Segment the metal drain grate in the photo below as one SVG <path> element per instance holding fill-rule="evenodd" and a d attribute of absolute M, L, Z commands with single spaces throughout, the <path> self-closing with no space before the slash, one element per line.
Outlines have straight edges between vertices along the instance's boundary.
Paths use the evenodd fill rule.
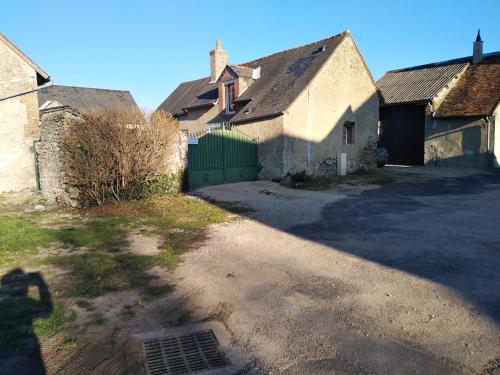
<path fill-rule="evenodd" d="M 146 359 L 146 367 L 149 375 L 176 375 L 187 374 L 229 366 L 230 363 L 219 350 L 219 344 L 212 330 L 203 330 L 187 335 L 148 339 L 143 342 Z"/>

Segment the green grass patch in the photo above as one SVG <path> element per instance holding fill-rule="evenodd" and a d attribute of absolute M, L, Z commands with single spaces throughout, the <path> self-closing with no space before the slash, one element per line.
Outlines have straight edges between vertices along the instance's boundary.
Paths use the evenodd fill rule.
<path fill-rule="evenodd" d="M 80 225 L 60 229 L 55 232 L 54 237 L 61 242 L 63 246 L 75 249 L 87 248 L 93 250 L 104 250 L 113 252 L 121 250 L 127 247 L 128 243 L 126 239 L 126 231 L 123 226 L 129 220 L 122 218 L 115 219 L 99 219 L 86 222 Z"/>
<path fill-rule="evenodd" d="M 75 311 L 66 308 L 63 303 L 60 302 L 55 305 L 53 310 L 47 317 L 36 319 L 33 324 L 33 332 L 38 336 L 49 335 L 58 332 L 62 327 L 66 323 L 76 321 L 77 315 Z"/>
<path fill-rule="evenodd" d="M 105 324 L 106 320 L 106 319 L 101 313 L 97 312 L 95 313 L 93 313 L 90 317 L 90 321 L 89 319 L 88 325 L 101 326 Z"/>
<path fill-rule="evenodd" d="M 75 303 L 79 308 L 84 309 L 88 311 L 92 311 L 94 308 L 91 303 L 85 300 L 77 300 Z"/>
<path fill-rule="evenodd" d="M 26 259 L 30 255 L 35 254 L 37 249 L 43 247 L 47 247 L 55 240 L 54 229 L 45 228 L 40 226 L 29 217 L 20 217 L 0 215 L 0 266 L 5 267 Z"/>
<path fill-rule="evenodd" d="M 157 265 L 172 270 L 179 264 L 179 255 L 204 238 L 205 234 L 203 228 L 210 224 L 223 222 L 228 218 L 228 212 L 212 204 L 182 196 L 173 196 L 150 199 L 143 201 L 131 201 L 87 210 L 83 213 L 90 221 L 82 226 L 59 231 L 57 235 L 60 241 L 76 249 L 84 247 L 89 250 L 83 254 L 48 257 L 47 263 L 70 270 L 65 295 L 69 297 L 95 297 L 110 292 L 137 288 L 142 291 L 145 299 L 161 295 L 171 290 L 171 286 L 159 288 L 150 285 L 154 278 L 145 272 Z M 114 252 L 125 248 L 128 244 L 125 239 L 127 225 L 135 223 L 149 227 L 148 234 L 156 234 L 164 240 L 158 254 L 149 256 Z"/>

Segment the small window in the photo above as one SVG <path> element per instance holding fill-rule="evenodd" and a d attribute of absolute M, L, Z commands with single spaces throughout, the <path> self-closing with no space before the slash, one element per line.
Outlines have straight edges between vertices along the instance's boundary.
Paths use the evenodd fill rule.
<path fill-rule="evenodd" d="M 355 142 L 355 123 L 352 121 L 347 121 L 344 123 L 343 130 L 343 143 L 346 144 L 354 144 Z"/>
<path fill-rule="evenodd" d="M 235 90 L 235 87 L 234 82 L 230 82 L 225 84 L 225 104 L 226 114 L 229 114 L 234 113 Z"/>

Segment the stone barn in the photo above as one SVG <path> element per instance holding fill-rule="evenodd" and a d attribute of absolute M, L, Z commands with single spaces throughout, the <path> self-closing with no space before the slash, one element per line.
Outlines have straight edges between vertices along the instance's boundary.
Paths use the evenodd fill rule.
<path fill-rule="evenodd" d="M 473 56 L 390 71 L 385 74 L 377 83 L 381 98 L 380 119 L 380 143 L 388 150 L 391 163 L 398 164 L 484 168 L 499 167 L 500 155 L 500 112 L 499 108 L 500 90 L 500 52 L 483 54 L 483 44 L 479 32 L 473 46 Z"/>
<path fill-rule="evenodd" d="M 34 142 L 39 139 L 39 119 L 37 90 L 51 81 L 49 75 L 44 71 L 2 34 L 0 33 L 0 162 L 0 192 L 13 191 L 19 191 L 25 189 L 35 189 L 37 185 L 35 167 Z"/>
<path fill-rule="evenodd" d="M 229 122 L 233 129 L 258 142 L 258 160 L 261 178 L 279 178 L 289 174 L 304 172 L 310 175 L 336 174 L 336 160 L 339 154 L 346 154 L 348 172 L 375 167 L 374 149 L 378 136 L 379 101 L 374 80 L 350 32 L 346 31 L 337 35 L 305 45 L 279 52 L 247 62 L 236 64 L 228 64 L 228 54 L 217 41 L 215 50 L 210 52 L 210 76 L 196 80 L 181 83 L 158 108 L 171 113 L 179 120 L 181 129 L 191 133 L 205 130 L 222 122 Z"/>

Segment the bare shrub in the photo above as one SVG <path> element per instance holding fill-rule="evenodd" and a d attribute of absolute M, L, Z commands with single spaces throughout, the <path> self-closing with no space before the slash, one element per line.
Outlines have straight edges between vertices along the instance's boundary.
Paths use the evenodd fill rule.
<path fill-rule="evenodd" d="M 114 109 L 104 109 L 82 114 L 84 122 L 70 124 L 62 145 L 64 153 L 64 169 L 68 185 L 79 189 L 81 205 L 100 205 L 106 202 L 140 198 L 147 194 L 148 186 L 152 183 L 159 181 L 173 171 L 169 169 L 169 157 L 177 150 L 178 140 L 178 123 L 170 114 L 159 111 L 148 114 L 132 108 L 118 108 Z"/>

